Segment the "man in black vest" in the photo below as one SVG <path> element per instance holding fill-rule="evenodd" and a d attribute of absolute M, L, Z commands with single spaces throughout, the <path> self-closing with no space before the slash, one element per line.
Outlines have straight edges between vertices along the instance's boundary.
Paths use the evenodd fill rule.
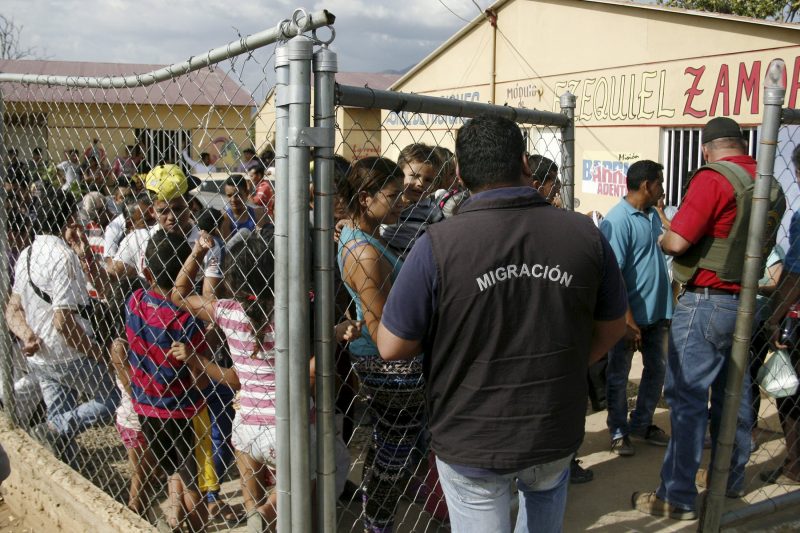
<path fill-rule="evenodd" d="M 613 251 L 588 217 L 554 208 L 530 185 L 531 174 L 520 129 L 514 122 L 494 116 L 471 119 L 460 129 L 456 140 L 457 174 L 472 195 L 455 217 L 434 225 L 417 241 L 389 295 L 378 334 L 378 349 L 385 360 L 407 359 L 424 351 L 431 442 L 448 505 L 453 531 L 509 531 L 510 481 L 517 481 L 520 499 L 517 531 L 560 531 L 564 513 L 570 461 L 583 440 L 587 392 L 586 374 L 589 363 L 600 358 L 625 333 L 626 294 Z"/>

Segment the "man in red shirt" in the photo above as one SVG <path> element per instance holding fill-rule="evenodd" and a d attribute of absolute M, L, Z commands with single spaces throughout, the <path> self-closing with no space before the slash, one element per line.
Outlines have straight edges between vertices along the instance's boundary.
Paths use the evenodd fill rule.
<path fill-rule="evenodd" d="M 274 221 L 274 190 L 272 185 L 269 180 L 265 176 L 265 168 L 259 161 L 252 165 L 252 161 L 248 169 L 248 176 L 253 186 L 254 191 L 250 198 L 252 203 L 264 209 L 268 217 L 270 222 Z M 259 220 L 263 217 L 259 216 Z"/>
<path fill-rule="evenodd" d="M 670 334 L 664 396 L 670 408 L 672 434 L 661 470 L 661 483 L 656 492 L 636 492 L 632 498 L 633 507 L 648 514 L 686 520 L 695 519 L 696 479 L 702 454 L 705 432 L 710 420 L 712 442 L 715 448 L 722 413 L 723 397 L 738 307 L 745 242 L 749 223 L 749 197 L 745 191 L 755 177 L 756 161 L 748 155 L 747 144 L 737 123 L 728 117 L 716 117 L 708 123 L 702 133 L 702 152 L 707 164 L 694 175 L 684 199 L 661 243 L 665 253 L 675 256 L 673 270 L 675 278 L 683 285 L 673 317 Z M 743 496 L 744 469 L 750 454 L 751 413 L 748 377 L 746 373 L 741 398 L 735 443 L 726 495 L 734 499 Z M 783 210 L 779 199 L 771 206 L 780 221 Z M 776 190 L 775 197 L 783 197 Z"/>

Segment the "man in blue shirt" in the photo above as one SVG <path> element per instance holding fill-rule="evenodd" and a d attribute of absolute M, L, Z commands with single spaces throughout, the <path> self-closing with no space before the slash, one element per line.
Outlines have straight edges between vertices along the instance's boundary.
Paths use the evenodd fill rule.
<path fill-rule="evenodd" d="M 665 259 L 659 246 L 662 224 L 655 206 L 664 193 L 662 165 L 649 160 L 641 160 L 630 166 L 627 176 L 628 193 L 607 215 L 600 225 L 600 230 L 610 243 L 618 262 L 627 290 L 626 334 L 608 353 L 607 383 L 608 425 L 611 438 L 611 451 L 621 456 L 633 456 L 635 451 L 629 437 L 639 438 L 657 446 L 666 446 L 669 441 L 668 435 L 651 421 L 664 384 L 667 337 L 672 310 L 671 285 Z M 634 351 L 641 351 L 644 366 L 635 409 L 628 418 L 626 389 Z"/>

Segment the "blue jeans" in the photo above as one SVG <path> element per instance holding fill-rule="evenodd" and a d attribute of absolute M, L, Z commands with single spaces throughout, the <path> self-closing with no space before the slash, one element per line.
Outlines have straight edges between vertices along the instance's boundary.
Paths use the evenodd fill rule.
<path fill-rule="evenodd" d="M 206 399 L 211 425 L 212 454 L 215 471 L 221 484 L 228 469 L 233 463 L 234 455 L 231 443 L 232 425 L 235 412 L 233 405 L 235 393 L 231 388 L 223 384 L 211 381 L 210 386 L 214 389 L 204 391 Z M 207 501 L 216 501 L 219 496 L 218 491 L 208 491 Z"/>
<path fill-rule="evenodd" d="M 514 533 L 525 533 L 532 531 L 547 533 L 556 533 L 562 530 L 569 480 L 569 465 L 573 455 L 555 461 L 530 467 L 522 471 L 506 474 L 486 474 L 479 477 L 467 477 L 437 457 L 436 462 L 440 480 L 446 498 L 452 531 L 458 533 L 509 532 L 510 526 L 511 482 L 516 480 L 519 498 L 519 509 Z"/>
<path fill-rule="evenodd" d="M 724 394 L 739 300 L 735 295 L 706 295 L 686 292 L 679 299 L 673 317 L 669 340 L 668 365 L 665 386 L 665 397 L 670 408 L 672 437 L 667 448 L 661 471 L 661 482 L 656 495 L 674 506 L 694 511 L 697 493 L 695 478 L 701 460 L 706 429 L 710 421 L 712 442 L 715 449 L 721 419 Z M 743 487 L 744 469 L 749 457 L 752 410 L 750 406 L 749 375 L 745 373 L 730 474 L 727 489 L 737 491 Z M 709 388 L 711 396 L 711 408 L 709 409 Z"/>
<path fill-rule="evenodd" d="M 643 432 L 651 425 L 654 412 L 662 393 L 666 366 L 667 338 L 670 323 L 666 320 L 660 320 L 648 326 L 640 326 L 641 334 L 641 352 L 644 366 L 641 378 L 636 405 L 628 424 L 627 399 L 627 385 L 634 351 L 625 339 L 620 340 L 609 352 L 608 357 L 606 392 L 608 413 L 607 422 L 612 440 L 625 436 L 632 432 Z"/>
<path fill-rule="evenodd" d="M 88 357 L 80 357 L 67 362 L 50 364 L 29 364 L 30 369 L 39 382 L 47 411 L 47 420 L 61 436 L 71 438 L 88 428 L 96 424 L 109 422 L 113 419 L 119 399 L 119 392 L 112 378 L 109 368 L 104 364 Z M 78 403 L 81 397 L 89 398 L 86 402 Z"/>

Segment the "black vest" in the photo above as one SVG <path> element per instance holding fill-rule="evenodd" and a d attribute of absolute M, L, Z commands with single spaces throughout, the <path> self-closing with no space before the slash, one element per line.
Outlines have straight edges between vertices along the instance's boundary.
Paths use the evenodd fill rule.
<path fill-rule="evenodd" d="M 582 442 L 587 398 L 587 369 L 595 305 L 602 272 L 603 254 L 600 234 L 588 217 L 552 207 L 532 189 L 512 198 L 478 198 L 461 208 L 458 215 L 428 228 L 438 273 L 438 306 L 427 338 L 425 364 L 429 421 L 434 452 L 446 462 L 498 470 L 516 470 L 562 458 L 576 451 Z"/>

